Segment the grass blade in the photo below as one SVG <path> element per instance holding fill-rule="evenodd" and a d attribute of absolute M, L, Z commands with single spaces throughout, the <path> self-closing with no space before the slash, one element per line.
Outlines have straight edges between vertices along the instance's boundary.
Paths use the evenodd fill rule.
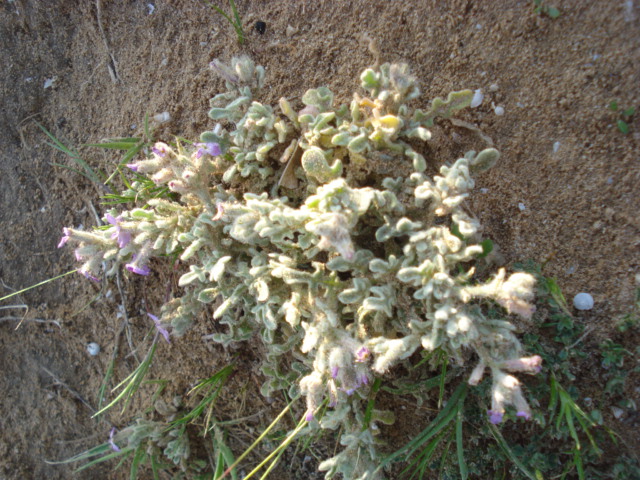
<path fill-rule="evenodd" d="M 490 431 L 500 447 L 506 455 L 518 468 L 525 476 L 531 480 L 538 480 L 525 466 L 522 462 L 514 453 L 511 449 L 502 435 L 499 429 L 492 423 L 488 422 Z"/>
<path fill-rule="evenodd" d="M 464 456 L 463 435 L 463 416 L 462 409 L 459 409 L 457 414 L 456 425 L 456 442 L 458 463 L 462 480 L 467 480 L 468 476 L 468 470 Z"/>

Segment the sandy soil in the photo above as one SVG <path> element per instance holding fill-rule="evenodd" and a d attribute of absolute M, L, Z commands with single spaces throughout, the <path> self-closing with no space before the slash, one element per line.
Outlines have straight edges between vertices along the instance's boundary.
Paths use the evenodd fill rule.
<path fill-rule="evenodd" d="M 0 2 L 1 101 L 0 124 L 0 296 L 75 269 L 72 252 L 56 249 L 63 225 L 95 226 L 102 192 L 84 178 L 53 163 L 73 166 L 73 162 L 48 146 L 38 123 L 78 151 L 94 168 L 111 169 L 117 156 L 81 146 L 104 138 L 140 134 L 145 115 L 169 111 L 172 120 L 156 129 L 157 138 L 194 137 L 213 125 L 207 116 L 208 99 L 224 87 L 208 68 L 210 60 L 245 53 L 267 69 L 266 104 L 284 96 L 295 101 L 308 88 L 327 85 L 341 102 L 350 100 L 360 71 L 376 62 L 408 62 L 421 81 L 424 102 L 462 88 L 483 89 L 486 98 L 479 108 L 462 112 L 459 118 L 477 125 L 503 154 L 499 164 L 480 179 L 471 206 L 508 263 L 528 259 L 546 263 L 544 274 L 555 277 L 568 298 L 583 290 L 595 297 L 595 309 L 576 314 L 576 320 L 591 328 L 584 345 L 595 350 L 604 338 L 613 338 L 632 351 L 638 343 L 637 332 L 620 338 L 612 325 L 632 307 L 635 275 L 640 273 L 640 132 L 637 119 L 626 136 L 616 129 L 617 115 L 606 106 L 615 99 L 623 107 L 640 106 L 640 5 L 633 1 L 556 1 L 563 15 L 555 20 L 533 14 L 530 1 L 475 2 L 468 0 L 390 2 L 381 0 L 325 1 L 237 1 L 248 38 L 240 47 L 228 22 L 198 1 L 12 1 Z M 111 426 L 125 426 L 128 418 L 114 411 L 101 421 L 90 419 L 115 344 L 121 345 L 114 378 L 121 380 L 137 365 L 129 345 L 141 356 L 149 342 L 143 306 L 159 308 L 165 291 L 177 281 L 169 270 L 148 283 L 123 275 L 120 290 L 115 283 L 95 286 L 76 273 L 2 302 L 0 331 L 0 478 L 119 478 L 127 475 L 104 467 L 74 475 L 72 466 L 52 466 L 45 461 L 61 460 L 106 440 Z M 259 395 L 258 353 L 241 347 L 233 351 L 202 345 L 200 335 L 211 332 L 211 320 L 204 319 L 184 338 L 158 350 L 150 377 L 168 380 L 166 395 L 184 394 L 195 382 L 232 360 L 241 367 L 232 380 L 218 414 L 223 418 L 262 413 L 232 431 L 236 447 L 246 446 L 282 404 L 268 402 Z M 455 158 L 466 150 L 485 148 L 486 142 L 444 121 L 434 132 L 433 162 Z M 638 447 L 637 415 L 629 411 L 620 419 L 606 418 L 630 446 Z M 307 459 L 291 458 L 290 478 L 314 478 Z M 594 392 L 602 389 L 602 381 L 583 370 L 578 380 Z M 120 304 L 128 311 L 131 345 L 121 331 Z M 128 412 L 144 404 L 154 390 L 144 387 Z M 97 357 L 87 356 L 85 345 L 97 341 L 103 350 Z M 627 395 L 639 402 L 640 396 L 630 381 Z M 264 35 L 253 29 L 257 20 L 267 23 Z M 492 104 L 504 107 L 504 115 L 496 116 Z"/>

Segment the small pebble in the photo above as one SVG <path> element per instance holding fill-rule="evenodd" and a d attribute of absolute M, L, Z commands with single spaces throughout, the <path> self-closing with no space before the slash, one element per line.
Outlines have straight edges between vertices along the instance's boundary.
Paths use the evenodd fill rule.
<path fill-rule="evenodd" d="M 594 299 L 590 294 L 582 292 L 577 294 L 574 298 L 573 302 L 574 306 L 577 310 L 591 310 L 594 305 Z"/>
<path fill-rule="evenodd" d="M 560 147 L 561 143 L 558 141 L 556 141 L 553 145 L 553 153 L 557 153 Z"/>
<path fill-rule="evenodd" d="M 89 343 L 88 343 L 86 348 L 88 353 L 92 356 L 97 356 L 100 352 L 100 346 L 95 342 L 91 342 Z"/>
<path fill-rule="evenodd" d="M 285 33 L 287 37 L 290 37 L 298 33 L 299 29 L 294 27 L 290 25 L 288 25 Z"/>
<path fill-rule="evenodd" d="M 254 26 L 255 30 L 261 35 L 265 33 L 266 29 L 266 23 L 262 21 L 257 21 Z"/>
<path fill-rule="evenodd" d="M 487 188 L 480 188 L 480 192 L 484 194 L 488 193 L 489 191 L 489 189 Z"/>
<path fill-rule="evenodd" d="M 496 92 L 499 88 L 498 84 L 494 83 L 489 88 L 490 91 L 492 92 Z"/>
<path fill-rule="evenodd" d="M 494 111 L 496 115 L 500 116 L 504 115 L 505 112 L 503 107 L 499 106 L 498 106 L 496 107 L 495 107 Z"/>
<path fill-rule="evenodd" d="M 156 122 L 161 124 L 170 121 L 171 117 L 169 113 L 169 112 L 166 111 L 159 114 L 154 115 L 154 117 L 153 117 Z"/>
<path fill-rule="evenodd" d="M 524 203 L 520 202 L 519 204 L 518 202 L 518 207 L 520 211 L 524 211 L 526 209 L 526 205 L 525 207 Z"/>
<path fill-rule="evenodd" d="M 624 413 L 624 410 L 618 407 L 615 407 L 615 406 L 611 408 L 613 414 L 616 419 L 620 419 Z"/>

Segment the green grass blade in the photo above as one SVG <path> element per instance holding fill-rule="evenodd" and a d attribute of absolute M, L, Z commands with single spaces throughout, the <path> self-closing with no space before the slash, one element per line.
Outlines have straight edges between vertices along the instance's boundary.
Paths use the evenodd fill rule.
<path fill-rule="evenodd" d="M 448 358 L 445 352 L 443 350 L 440 355 L 440 360 L 442 365 L 441 370 L 439 389 L 438 404 L 438 409 L 441 409 L 443 401 L 445 384 L 446 382 L 446 377 L 448 362 Z"/>
<path fill-rule="evenodd" d="M 273 458 L 277 456 L 279 457 L 283 451 L 287 448 L 301 430 L 306 426 L 307 422 L 304 417 L 302 417 L 295 429 L 287 435 L 287 436 L 275 450 L 270 454 L 248 474 L 244 478 L 244 480 L 248 480 L 254 475 L 269 462 Z M 266 477 L 262 476 L 261 480 Z"/>
<path fill-rule="evenodd" d="M 0 301 L 3 301 L 12 297 L 23 293 L 35 288 L 37 288 L 48 283 L 73 273 L 77 273 L 77 269 L 75 269 L 59 275 L 33 285 L 12 293 L 0 298 Z"/>
<path fill-rule="evenodd" d="M 142 462 L 146 456 L 145 445 L 142 443 L 136 448 L 131 465 L 130 472 L 130 480 L 135 480 L 137 479 L 139 467 Z"/>
<path fill-rule="evenodd" d="M 455 417 L 458 411 L 462 408 L 467 391 L 467 383 L 461 383 L 456 389 L 448 401 L 446 405 L 438 414 L 429 426 L 403 447 L 382 460 L 376 471 L 381 471 L 385 466 L 401 457 L 408 458 L 418 449 L 432 438 L 442 431 Z"/>
<path fill-rule="evenodd" d="M 371 391 L 366 408 L 363 422 L 362 431 L 368 429 L 370 424 L 375 404 L 375 399 L 377 394 L 380 389 L 382 382 L 381 378 L 376 378 L 372 387 Z"/>
<path fill-rule="evenodd" d="M 76 150 L 67 147 L 42 125 L 36 122 L 38 126 L 52 142 L 52 143 L 47 142 L 47 144 L 56 149 L 69 156 L 71 160 L 81 167 L 80 171 L 52 162 L 52 165 L 64 167 L 76 172 L 84 176 L 94 183 L 110 192 L 110 188 L 105 184 L 109 182 L 103 182 L 102 176 L 93 169 L 79 154 Z"/>
<path fill-rule="evenodd" d="M 291 401 L 262 433 L 236 460 L 231 466 L 229 466 L 220 479 L 224 478 L 231 473 L 244 458 L 254 449 L 259 445 L 266 436 L 289 411 L 291 408 L 300 397 L 298 396 L 291 400 Z"/>
<path fill-rule="evenodd" d="M 124 138 L 112 139 L 104 142 L 92 144 L 86 144 L 83 146 L 89 147 L 110 149 L 123 150 L 128 150 L 132 148 L 133 145 L 140 143 L 142 139 L 130 137 L 132 138 Z"/>
<path fill-rule="evenodd" d="M 460 473 L 462 480 L 467 480 L 468 476 L 468 470 L 464 455 L 463 436 L 463 414 L 462 409 L 459 409 L 457 413 L 456 426 L 456 443 L 458 463 Z"/>
<path fill-rule="evenodd" d="M 95 418 L 111 408 L 122 400 L 124 399 L 124 403 L 122 411 L 123 413 L 132 397 L 138 389 L 144 378 L 149 368 L 157 346 L 155 339 L 150 349 L 145 358 L 136 369 L 124 380 L 113 389 L 113 392 L 126 384 L 126 385 L 113 401 L 93 415 L 92 418 Z"/>
<path fill-rule="evenodd" d="M 511 449 L 502 435 L 499 429 L 494 425 L 489 422 L 489 427 L 490 431 L 500 447 L 506 455 L 518 468 L 525 476 L 531 480 L 538 480 L 525 466 L 522 462 L 514 453 Z"/>

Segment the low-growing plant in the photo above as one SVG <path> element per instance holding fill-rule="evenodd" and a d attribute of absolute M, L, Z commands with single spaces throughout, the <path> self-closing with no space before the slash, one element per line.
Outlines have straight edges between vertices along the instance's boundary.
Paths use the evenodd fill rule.
<path fill-rule="evenodd" d="M 421 93 L 407 65 L 387 64 L 363 72 L 360 78 L 364 95 L 356 93 L 349 105 L 335 106 L 333 94 L 326 86 L 306 91 L 299 107 L 282 98 L 277 109 L 255 100 L 264 83 L 265 71 L 246 57 L 233 58 L 230 65 L 214 59 L 211 68 L 225 79 L 227 91 L 212 98 L 209 116 L 218 123 L 196 142 L 155 143 L 148 158 L 127 163 L 134 176 L 121 198 L 143 200 L 143 206 L 106 212 L 106 226 L 90 230 L 66 228 L 60 246 L 73 243 L 80 273 L 97 282 L 102 272 L 112 276 L 123 266 L 134 274 L 148 276 L 165 261 L 178 259 L 180 294 L 168 300 L 152 318 L 158 336 L 181 338 L 201 313 L 210 311 L 220 327 L 204 338 L 224 345 L 258 338 L 264 346 L 262 394 L 269 396 L 281 389 L 291 398 L 305 397 L 307 411 L 262 465 L 269 472 L 298 433 L 308 435 L 321 429 L 338 432 L 343 449 L 319 464 L 329 478 L 340 472 L 345 479 L 381 479 L 386 467 L 401 457 L 410 463 L 404 473 L 425 474 L 439 453 L 442 471 L 451 472 L 441 451 L 455 450 L 457 475 L 468 478 L 465 424 L 474 421 L 526 478 L 546 469 L 524 461 L 516 446 L 509 446 L 496 426 L 504 420 L 544 422 L 544 416 L 532 410 L 526 397 L 538 404 L 548 398 L 559 438 L 571 438 L 577 447 L 571 449 L 572 467 L 584 479 L 580 434 L 597 450 L 590 430 L 594 424 L 552 374 L 546 388 L 525 392 L 515 373 L 535 375 L 541 371 L 543 357 L 565 366 L 557 372 L 569 379 L 568 356 L 580 333 L 556 282 L 546 278 L 542 284 L 555 309 L 545 328 L 554 328 L 564 356 L 553 357 L 545 347 L 522 347 L 507 313 L 532 320 L 535 275 L 523 271 L 507 275 L 504 267 L 492 276 L 486 258 L 493 244 L 481 236 L 479 223 L 463 205 L 475 183 L 472 176 L 491 168 L 500 157 L 495 149 L 472 152 L 439 167 L 439 175 L 427 175 L 428 163 L 423 154 L 436 118 L 447 119 L 470 104 L 473 93 L 465 89 L 434 100 L 426 110 L 412 107 Z M 421 434 L 396 453 L 386 457 L 378 450 L 380 425 L 394 423 L 394 415 L 375 404 L 379 393 L 418 394 L 396 366 L 406 369 L 432 371 L 424 385 L 436 391 L 439 413 Z M 471 362 L 474 367 L 466 380 L 461 380 L 462 368 Z M 233 474 L 235 463 L 221 475 Z M 464 401 L 473 395 L 473 409 Z M 165 192 L 154 197 L 154 188 Z"/>
<path fill-rule="evenodd" d="M 231 24 L 235 31 L 237 36 L 237 40 L 240 45 L 244 44 L 245 37 L 241 19 L 237 10 L 234 0 L 229 0 L 229 3 L 232 15 L 226 13 L 226 12 L 216 5 L 212 4 L 206 0 L 202 0 L 204 3 L 221 15 Z"/>
<path fill-rule="evenodd" d="M 135 173 L 148 175 L 157 185 L 165 185 L 180 198 L 147 199 L 147 207 L 106 213 L 107 228 L 90 231 L 66 228 L 60 246 L 72 242 L 84 276 L 97 281 L 102 266 L 110 276 L 123 265 L 131 272 L 147 276 L 162 257 L 178 255 L 186 271 L 178 282 L 185 292 L 164 304 L 155 325 L 177 337 L 183 335 L 200 312 L 213 305 L 213 318 L 228 329 L 206 337 L 223 345 L 259 336 L 268 350 L 262 368 L 266 378 L 261 391 L 266 395 L 286 387 L 292 396 L 302 392 L 307 402 L 306 420 L 316 428 L 342 429 L 343 451 L 321 463 L 320 469 L 350 478 L 382 478 L 376 447 L 377 422 L 393 422 L 391 413 L 365 407 L 372 385 L 395 365 L 422 349 L 428 352 L 438 349 L 461 365 L 474 353 L 476 365 L 468 382 L 477 386 L 488 368 L 492 376 L 490 421 L 499 424 L 510 406 L 514 406 L 518 417 L 531 418 L 532 414 L 514 372 L 539 373 L 541 357 L 525 357 L 510 321 L 484 308 L 488 299 L 525 319 L 531 318 L 534 277 L 524 272 L 508 276 L 503 268 L 494 277 L 476 280 L 474 262 L 485 252 L 478 222 L 462 206 L 474 184 L 471 174 L 489 169 L 499 158 L 497 150 L 471 151 L 432 178 L 426 175 L 427 163 L 420 151 L 436 118 L 447 118 L 471 103 L 472 91 L 453 92 L 444 100 L 436 97 L 428 110 L 409 107 L 420 92 L 406 65 L 382 65 L 379 70 L 366 69 L 360 77 L 367 96 L 356 94 L 350 105 L 333 106 L 333 93 L 325 87 L 309 90 L 302 98 L 305 107 L 298 111 L 284 98 L 279 101 L 280 113 L 254 99 L 264 82 L 264 70 L 245 57 L 233 59 L 230 66 L 214 60 L 211 67 L 226 79 L 227 91 L 212 98 L 210 116 L 219 123 L 195 145 L 156 143 L 151 157 L 128 165 Z M 289 351 L 295 359 L 288 371 L 280 360 Z M 329 403 L 321 419 L 316 417 L 323 402 Z M 142 189 L 145 183 L 133 180 L 131 190 Z"/>
<path fill-rule="evenodd" d="M 613 100 L 609 105 L 609 108 L 611 111 L 616 113 L 616 124 L 619 131 L 625 135 L 629 133 L 629 126 L 635 114 L 635 107 L 624 108 L 620 108 L 617 101 Z"/>
<path fill-rule="evenodd" d="M 535 14 L 541 15 L 545 15 L 552 19 L 557 19 L 561 14 L 560 10 L 557 7 L 549 5 L 543 0 L 534 0 L 534 5 L 533 10 Z"/>

